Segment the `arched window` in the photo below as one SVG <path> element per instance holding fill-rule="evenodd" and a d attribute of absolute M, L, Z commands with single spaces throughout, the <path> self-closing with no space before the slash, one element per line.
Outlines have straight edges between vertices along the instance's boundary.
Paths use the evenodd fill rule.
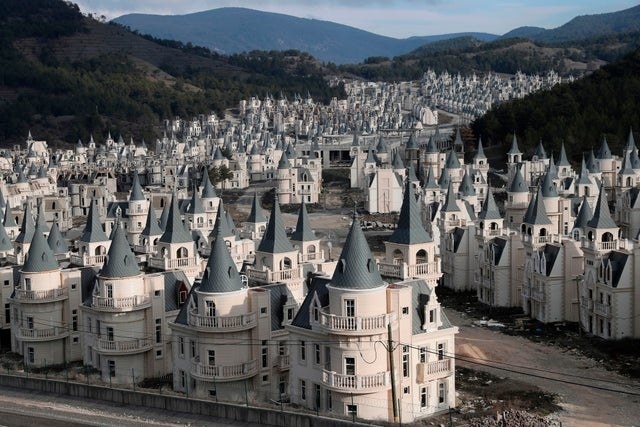
<path fill-rule="evenodd" d="M 611 242 L 614 240 L 613 235 L 612 233 L 608 232 L 607 232 L 603 234 L 602 237 L 601 241 L 604 242 Z"/>
<path fill-rule="evenodd" d="M 416 253 L 416 263 L 419 264 L 428 262 L 428 254 L 423 248 Z"/>
<path fill-rule="evenodd" d="M 106 253 L 106 248 L 103 246 L 101 245 L 95 248 L 95 255 L 105 255 Z"/>
<path fill-rule="evenodd" d="M 404 258 L 403 254 L 402 253 L 399 249 L 395 249 L 393 253 L 393 264 L 400 264 L 403 262 Z"/>
<path fill-rule="evenodd" d="M 185 247 L 180 247 L 177 251 L 176 253 L 176 257 L 179 258 L 187 258 L 188 256 L 188 251 Z"/>

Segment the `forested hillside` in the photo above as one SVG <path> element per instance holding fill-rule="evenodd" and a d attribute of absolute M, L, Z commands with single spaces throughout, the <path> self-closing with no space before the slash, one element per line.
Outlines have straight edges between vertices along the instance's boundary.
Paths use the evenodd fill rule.
<path fill-rule="evenodd" d="M 506 150 L 510 145 L 514 130 L 518 138 L 519 144 L 522 151 L 530 154 L 541 139 L 548 151 L 559 152 L 560 145 L 564 140 L 569 155 L 577 164 L 583 151 L 599 147 L 601 140 L 605 135 L 613 152 L 619 155 L 626 140 L 630 127 L 640 128 L 640 48 L 617 62 L 603 67 L 589 76 L 570 84 L 557 86 L 551 90 L 536 93 L 523 99 L 502 104 L 474 122 L 472 126 L 475 134 L 482 137 L 484 143 L 502 145 Z"/>
<path fill-rule="evenodd" d="M 129 138 L 152 140 L 158 135 L 160 120 L 178 115 L 186 118 L 211 111 L 222 113 L 224 109 L 236 106 L 239 99 L 283 92 L 287 96 L 310 93 L 318 101 L 341 95 L 339 89 L 330 89 L 323 78 L 324 72 L 309 55 L 296 52 L 262 52 L 233 59 L 177 42 L 160 43 L 140 37 L 120 27 L 101 23 L 81 15 L 76 5 L 58 0 L 4 0 L 0 5 L 0 147 L 23 142 L 30 128 L 35 136 L 49 140 L 53 145 L 73 143 L 80 138 L 86 140 L 92 132 L 98 140 L 109 132 Z M 261 63 L 260 67 L 251 66 L 252 61 Z"/>

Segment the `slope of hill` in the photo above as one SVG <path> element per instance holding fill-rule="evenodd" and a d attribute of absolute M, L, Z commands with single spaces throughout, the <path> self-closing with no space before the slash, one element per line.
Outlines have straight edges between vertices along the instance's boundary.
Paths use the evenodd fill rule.
<path fill-rule="evenodd" d="M 61 0 L 7 0 L 0 7 L 0 129 L 0 145 L 7 146 L 23 141 L 29 129 L 37 136 L 49 140 L 54 146 L 88 138 L 91 132 L 98 138 L 108 132 L 153 140 L 161 120 L 176 115 L 187 117 L 210 111 L 221 113 L 224 109 L 236 106 L 240 99 L 282 90 L 287 95 L 310 92 L 315 99 L 322 100 L 341 95 L 340 89 L 330 89 L 323 78 L 324 71 L 310 55 L 292 51 L 268 54 L 269 62 L 259 53 L 238 58 L 227 57 L 172 41 L 156 41 L 143 38 L 115 25 L 105 24 L 83 17 L 75 5 Z M 259 70 L 252 62 L 261 62 Z"/>
<path fill-rule="evenodd" d="M 484 142 L 502 145 L 505 150 L 509 148 L 514 130 L 518 138 L 520 149 L 525 153 L 530 153 L 541 139 L 549 152 L 558 153 L 562 140 L 567 144 L 567 151 L 574 155 L 573 162 L 578 163 L 582 152 L 592 148 L 598 149 L 603 136 L 606 137 L 613 152 L 620 153 L 629 131 L 629 127 L 637 127 L 640 122 L 640 48 L 620 60 L 605 66 L 592 74 L 571 84 L 557 86 L 550 90 L 537 93 L 522 99 L 502 104 L 474 122 L 472 126 L 475 134 L 482 137 Z"/>
<path fill-rule="evenodd" d="M 469 35 L 481 40 L 493 40 L 499 36 L 486 33 L 463 33 L 398 39 L 379 35 L 344 25 L 320 20 L 300 18 L 282 14 L 265 12 L 249 9 L 228 7 L 184 15 L 169 15 L 130 14 L 115 18 L 113 22 L 126 26 L 138 32 L 160 38 L 171 39 L 206 47 L 212 50 L 227 54 L 260 50 L 284 50 L 293 49 L 307 52 L 320 60 L 339 64 L 360 62 L 369 57 L 380 56 L 391 57 L 408 52 L 426 43 L 465 35 Z"/>

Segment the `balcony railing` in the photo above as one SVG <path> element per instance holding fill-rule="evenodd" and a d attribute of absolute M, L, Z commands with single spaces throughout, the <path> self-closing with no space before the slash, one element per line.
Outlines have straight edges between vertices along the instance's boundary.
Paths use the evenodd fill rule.
<path fill-rule="evenodd" d="M 408 264 L 404 263 L 398 264 L 382 263 L 378 263 L 378 267 L 381 275 L 389 277 L 404 279 L 412 277 L 417 277 L 431 275 L 441 275 L 440 262 L 430 262 L 414 264 Z"/>
<path fill-rule="evenodd" d="M 25 303 L 33 302 L 34 303 L 47 302 L 61 300 L 66 298 L 68 293 L 66 288 L 54 288 L 56 289 L 33 291 L 35 290 L 30 290 L 16 289 L 15 294 L 15 299 Z"/>
<path fill-rule="evenodd" d="M 583 239 L 583 247 L 593 250 L 598 251 L 609 251 L 621 249 L 625 249 L 625 245 L 622 240 L 602 241 L 591 241 L 587 239 Z"/>
<path fill-rule="evenodd" d="M 70 254 L 70 260 L 71 264 L 82 266 L 96 266 L 104 264 L 106 258 L 106 254 L 102 255 L 84 255 Z"/>
<path fill-rule="evenodd" d="M 92 307 L 95 308 L 114 311 L 140 309 L 148 307 L 151 302 L 151 298 L 147 295 L 135 295 L 135 296 L 116 298 L 112 298 L 96 296 L 93 297 L 93 302 Z"/>
<path fill-rule="evenodd" d="M 258 372 L 256 359 L 251 361 L 232 365 L 208 365 L 196 362 L 193 362 L 192 367 L 192 376 L 206 380 L 214 380 L 219 382 L 240 380 L 252 377 Z"/>
<path fill-rule="evenodd" d="M 241 315 L 225 316 L 212 316 L 200 315 L 195 312 L 195 310 L 190 310 L 188 317 L 188 324 L 195 327 L 204 328 L 217 329 L 223 331 L 237 331 L 250 329 L 256 326 L 257 322 L 257 317 L 255 312 Z"/>
<path fill-rule="evenodd" d="M 585 309 L 590 310 L 593 308 L 593 300 L 583 296 L 582 298 L 581 296 L 581 307 Z"/>
<path fill-rule="evenodd" d="M 112 353 L 129 354 L 138 353 L 150 350 L 152 347 L 152 341 L 148 338 L 140 338 L 142 339 L 125 340 L 127 341 L 117 340 L 119 341 L 100 339 L 97 343 L 97 350 L 103 353 Z"/>
<path fill-rule="evenodd" d="M 19 339 L 26 341 L 49 341 L 64 338 L 68 336 L 69 332 L 67 326 L 60 326 L 51 328 L 38 329 L 22 327 L 18 329 Z"/>
<path fill-rule="evenodd" d="M 452 374 L 452 358 L 446 358 L 433 362 L 421 363 L 417 365 L 417 381 L 420 383 L 426 382 L 435 378 L 441 378 Z"/>
<path fill-rule="evenodd" d="M 290 366 L 290 355 L 286 354 L 284 355 L 279 355 L 277 359 L 276 366 L 280 371 L 282 371 L 289 370 Z"/>
<path fill-rule="evenodd" d="M 556 234 L 540 236 L 535 236 L 524 234 L 524 241 L 536 245 L 551 243 L 560 243 L 560 236 Z"/>
<path fill-rule="evenodd" d="M 324 255 L 323 251 L 320 251 L 320 252 L 301 254 L 298 255 L 298 262 L 300 263 L 316 261 L 320 261 L 324 260 Z"/>
<path fill-rule="evenodd" d="M 356 393 L 358 392 L 365 393 L 379 391 L 391 386 L 390 371 L 367 375 L 350 375 L 337 373 L 332 371 L 322 370 L 322 381 L 327 387 L 337 391 L 352 392 Z"/>
<path fill-rule="evenodd" d="M 199 261 L 197 257 L 192 257 L 172 259 L 161 257 L 150 257 L 148 260 L 148 266 L 153 268 L 157 268 L 163 270 L 168 270 L 186 268 L 193 268 L 197 267 Z"/>
<path fill-rule="evenodd" d="M 299 269 L 290 269 L 278 271 L 264 270 L 260 270 L 248 268 L 246 272 L 248 278 L 251 279 L 267 283 L 275 283 L 290 280 L 300 279 L 300 273 Z"/>
<path fill-rule="evenodd" d="M 611 307 L 612 306 L 597 302 L 594 302 L 594 314 L 606 317 L 610 317 L 611 315 Z"/>
<path fill-rule="evenodd" d="M 395 318 L 395 313 L 366 317 L 357 317 L 341 316 L 320 312 L 318 320 L 311 322 L 328 332 L 343 334 L 357 335 L 386 333 L 388 324 Z"/>

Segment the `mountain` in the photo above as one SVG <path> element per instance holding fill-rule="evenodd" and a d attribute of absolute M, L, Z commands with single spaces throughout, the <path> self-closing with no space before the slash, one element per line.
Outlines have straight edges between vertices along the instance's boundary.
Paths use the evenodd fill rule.
<path fill-rule="evenodd" d="M 505 34 L 500 38 L 517 37 L 522 37 L 541 42 L 554 43 L 581 40 L 611 34 L 633 32 L 640 31 L 640 5 L 623 10 L 609 13 L 578 16 L 561 26 L 554 29 L 547 29 L 536 27 L 520 27 Z"/>
<path fill-rule="evenodd" d="M 281 93 L 285 96 L 308 93 L 320 102 L 345 96 L 341 88 L 330 88 L 324 78 L 327 72 L 311 55 L 295 51 L 277 52 L 267 55 L 262 52 L 232 58 L 174 41 L 144 38 L 116 25 L 106 24 L 83 16 L 76 5 L 62 0 L 2 0 L 0 8 L 0 137 L 0 146 L 7 147 L 23 142 L 30 129 L 35 137 L 47 139 L 52 147 L 75 143 L 79 138 L 86 141 L 92 133 L 99 143 L 106 132 L 151 141 L 158 137 L 162 120 L 174 116 L 189 117 L 213 111 L 220 114 L 250 96 Z"/>
<path fill-rule="evenodd" d="M 283 14 L 264 12 L 245 8 L 229 7 L 182 15 L 171 15 L 129 14 L 118 17 L 112 21 L 143 34 L 148 34 L 158 38 L 178 40 L 182 42 L 205 47 L 220 53 L 231 54 L 256 50 L 285 50 L 292 49 L 307 52 L 319 60 L 339 64 L 360 62 L 369 57 L 391 57 L 411 51 L 426 43 L 464 35 L 469 35 L 481 40 L 493 40 L 499 36 L 486 33 L 460 33 L 453 35 L 440 35 L 399 39 L 379 35 L 344 25 L 320 20 L 300 18 Z"/>

